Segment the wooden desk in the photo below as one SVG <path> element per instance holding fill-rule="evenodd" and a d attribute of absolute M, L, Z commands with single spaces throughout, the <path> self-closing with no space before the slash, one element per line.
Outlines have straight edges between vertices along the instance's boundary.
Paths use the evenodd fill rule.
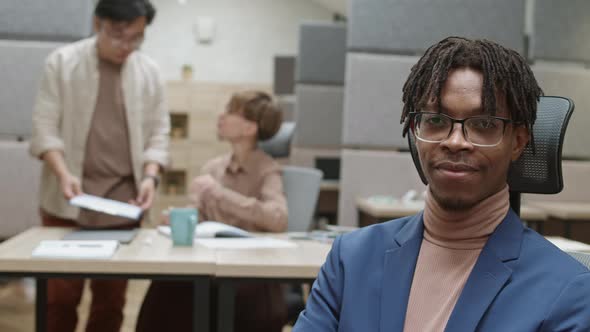
<path fill-rule="evenodd" d="M 329 224 L 337 224 L 338 209 L 338 205 L 340 189 L 340 182 L 337 180 L 323 180 L 320 185 L 320 191 L 317 204 L 316 213 L 316 217 L 323 217 L 327 218 Z"/>
<path fill-rule="evenodd" d="M 572 239 L 572 225 L 590 222 L 590 203 L 586 202 L 559 202 L 553 201 L 551 202 L 531 202 L 527 204 L 542 210 L 547 214 L 549 218 L 563 223 L 565 228 L 564 237 Z M 584 238 L 585 242 L 589 242 L 590 238 Z"/>
<path fill-rule="evenodd" d="M 198 245 L 194 247 L 173 247 L 170 239 L 151 229 L 141 229 L 134 241 L 128 245 L 122 245 L 111 259 L 103 260 L 75 259 L 40 259 L 31 257 L 32 250 L 43 240 L 59 240 L 73 229 L 48 227 L 38 227 L 29 230 L 0 244 L 0 276 L 18 277 L 27 276 L 37 278 L 36 331 L 45 331 L 46 289 L 47 278 L 63 277 L 149 279 L 156 280 L 189 280 L 194 282 L 194 314 L 195 320 L 194 331 L 211 331 L 210 317 L 217 310 L 218 331 L 233 331 L 234 282 L 266 281 L 285 282 L 310 282 L 314 280 L 331 247 L 331 243 L 322 243 L 314 241 L 292 241 L 297 244 L 297 248 L 273 249 L 250 249 L 246 250 L 228 249 L 211 249 Z M 210 301 L 212 286 L 217 286 L 218 308 L 212 308 Z M 287 239 L 287 235 L 272 235 L 280 238 Z"/>
<path fill-rule="evenodd" d="M 289 240 L 298 244 L 297 248 L 241 250 L 217 250 L 216 284 L 218 289 L 218 311 L 217 327 L 219 332 L 234 332 L 233 322 L 235 301 L 235 291 L 237 283 L 252 282 L 269 282 L 310 283 L 314 281 L 331 247 L 331 243 L 321 243 L 316 241 L 302 240 Z M 286 235 L 274 235 L 271 237 L 287 239 Z"/>
<path fill-rule="evenodd" d="M 529 204 L 545 211 L 549 216 L 565 220 L 586 220 L 590 221 L 590 203 L 582 202 L 531 202 Z"/>
<path fill-rule="evenodd" d="M 248 278 L 271 279 L 315 279 L 331 247 L 331 243 L 322 243 L 317 241 L 307 240 L 289 240 L 286 234 L 274 235 L 267 235 L 273 238 L 277 238 L 290 241 L 297 244 L 297 248 L 265 249 L 234 250 L 218 249 L 216 253 L 216 269 L 215 276 L 219 278 Z"/>
<path fill-rule="evenodd" d="M 405 204 L 393 199 L 391 202 L 376 202 L 366 198 L 357 198 L 357 209 L 358 213 L 359 227 L 363 227 L 369 225 L 416 214 L 424 209 L 424 202 L 413 202 L 410 204 Z M 543 221 L 547 219 L 548 213 L 543 209 L 530 205 L 522 205 L 520 215 L 522 220 L 534 222 Z"/>
<path fill-rule="evenodd" d="M 580 242 L 565 238 L 549 236 L 545 238 L 551 242 L 562 250 L 568 252 L 579 252 L 586 253 L 590 254 L 590 245 Z"/>
<path fill-rule="evenodd" d="M 340 189 L 340 184 L 339 180 L 322 180 L 320 184 L 320 190 L 325 191 L 339 191 Z"/>
<path fill-rule="evenodd" d="M 46 286 L 47 278 L 75 277 L 90 278 L 114 278 L 176 280 L 194 281 L 194 291 L 200 295 L 195 297 L 194 316 L 196 320 L 195 331 L 210 331 L 210 312 L 209 297 L 211 277 L 215 272 L 215 251 L 203 247 L 173 248 L 170 240 L 157 234 L 155 230 L 142 229 L 130 245 L 122 245 L 111 259 L 105 260 L 77 259 L 40 259 L 31 257 L 32 250 L 43 240 L 59 240 L 72 229 L 50 227 L 52 228 L 35 227 L 0 244 L 0 275 L 12 277 L 34 277 L 37 281 L 36 322 L 36 331 L 45 331 L 46 315 Z"/>

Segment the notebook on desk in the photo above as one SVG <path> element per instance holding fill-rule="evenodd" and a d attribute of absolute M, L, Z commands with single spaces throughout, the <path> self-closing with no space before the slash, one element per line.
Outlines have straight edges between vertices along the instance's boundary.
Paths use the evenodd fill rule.
<path fill-rule="evenodd" d="M 32 257 L 37 258 L 60 259 L 107 259 L 113 256 L 117 249 L 119 244 L 117 241 L 75 241 L 53 240 L 42 240 L 32 253 Z"/>
<path fill-rule="evenodd" d="M 195 238 L 246 238 L 253 237 L 253 235 L 246 231 L 237 227 L 214 221 L 204 221 L 198 223 L 195 229 Z M 158 231 L 166 236 L 170 236 L 171 232 L 170 226 L 158 226 Z"/>
<path fill-rule="evenodd" d="M 86 230 L 88 229 L 77 230 L 69 233 L 64 236 L 63 240 L 91 240 L 95 241 L 108 240 L 113 240 L 119 243 L 123 244 L 127 244 L 131 242 L 135 237 L 140 229 L 136 229 L 120 230 Z"/>

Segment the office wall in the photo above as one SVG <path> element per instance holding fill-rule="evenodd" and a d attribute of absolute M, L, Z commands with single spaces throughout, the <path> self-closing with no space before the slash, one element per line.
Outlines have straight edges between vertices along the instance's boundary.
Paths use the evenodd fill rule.
<path fill-rule="evenodd" d="M 331 20 L 332 12 L 318 4 L 310 1 L 288 0 L 189 0 L 182 6 L 177 0 L 152 0 L 159 12 L 154 23 L 148 30 L 147 38 L 143 49 L 159 63 L 167 80 L 179 79 L 181 75 L 181 65 L 190 63 L 194 69 L 194 79 L 201 81 L 271 83 L 273 78 L 273 57 L 278 54 L 296 54 L 297 49 L 299 24 L 308 20 Z M 216 31 L 214 41 L 210 45 L 196 44 L 193 29 L 197 17 L 212 17 L 216 23 Z"/>

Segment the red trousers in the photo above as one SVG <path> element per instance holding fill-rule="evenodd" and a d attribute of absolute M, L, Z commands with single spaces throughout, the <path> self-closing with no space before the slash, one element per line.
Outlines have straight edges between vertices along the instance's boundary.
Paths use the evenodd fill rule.
<path fill-rule="evenodd" d="M 105 280 L 93 279 L 89 281 L 92 294 L 91 308 L 86 328 L 86 332 L 119 332 L 123 319 L 123 310 L 127 285 L 127 280 L 117 280 L 111 279 Z M 47 332 L 74 332 L 78 321 L 77 308 L 80 302 L 84 286 L 84 279 L 48 279 L 47 284 Z M 42 211 L 41 216 L 43 226 L 64 227 L 77 227 L 76 221 L 59 218 L 48 215 Z"/>

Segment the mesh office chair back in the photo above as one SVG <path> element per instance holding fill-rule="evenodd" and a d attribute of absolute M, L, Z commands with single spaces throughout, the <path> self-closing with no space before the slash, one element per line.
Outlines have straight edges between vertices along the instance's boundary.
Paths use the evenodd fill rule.
<path fill-rule="evenodd" d="M 567 252 L 568 254 L 577 260 L 589 269 L 590 269 L 590 254 L 577 252 Z"/>
<path fill-rule="evenodd" d="M 510 166 L 508 177 L 508 182 L 511 192 L 511 206 L 518 214 L 520 209 L 520 193 L 547 194 L 557 194 L 563 189 L 563 180 L 561 164 L 563 143 L 568 123 L 574 109 L 574 104 L 572 100 L 565 97 L 545 96 L 540 98 L 537 110 L 537 118 L 533 128 L 533 132 L 535 144 L 535 154 L 533 154 L 532 146 L 528 145 L 519 159 Z M 408 136 L 408 142 L 413 161 L 424 184 L 428 184 L 420 163 L 414 135 L 410 132 Z"/>

